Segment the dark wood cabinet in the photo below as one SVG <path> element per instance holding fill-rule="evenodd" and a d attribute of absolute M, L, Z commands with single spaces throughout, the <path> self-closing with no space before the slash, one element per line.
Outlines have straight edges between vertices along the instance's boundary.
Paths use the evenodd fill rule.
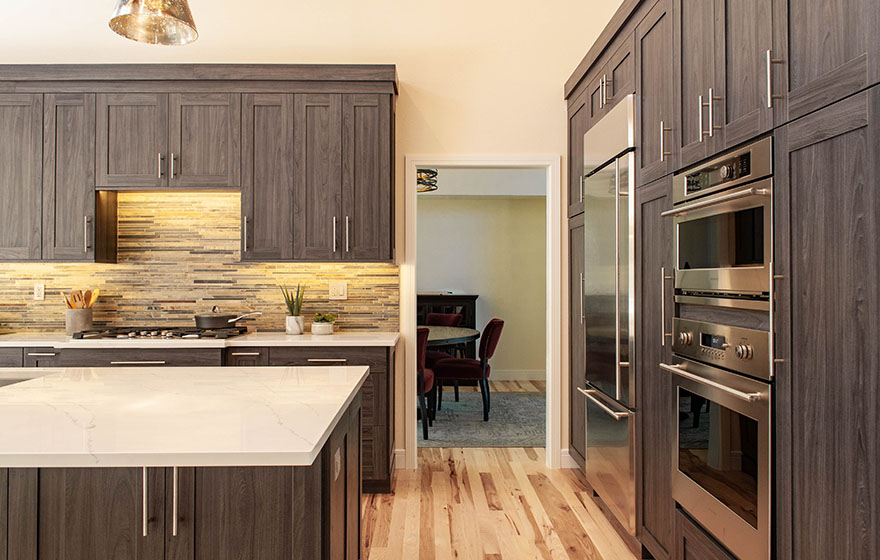
<path fill-rule="evenodd" d="M 773 65 L 773 91 L 781 97 L 774 100 L 777 110 L 777 124 L 782 124 L 816 110 L 880 82 L 880 45 L 875 34 L 880 24 L 880 3 L 873 0 L 773 0 L 773 11 L 775 16 L 773 58 L 780 62 Z"/>
<path fill-rule="evenodd" d="M 42 140 L 43 100 L 40 94 L 0 94 L 0 157 L 0 260 L 39 260 L 41 256 L 41 223 Z"/>
<path fill-rule="evenodd" d="M 23 367 L 24 363 L 23 354 L 23 348 L 0 348 L 0 367 Z M 2 558 L 2 554 L 0 554 L 0 558 Z M 2 527 L 1 523 L 0 527 Z"/>
<path fill-rule="evenodd" d="M 236 93 L 175 93 L 169 95 L 169 185 L 176 188 L 197 187 L 239 187 L 240 181 L 241 95 Z"/>
<path fill-rule="evenodd" d="M 635 92 L 635 67 L 634 36 L 630 34 L 616 41 L 618 47 L 611 55 L 605 73 L 606 79 L 604 109 L 609 110 L 627 95 Z"/>
<path fill-rule="evenodd" d="M 706 533 L 685 514 L 681 510 L 677 510 L 674 515 L 674 519 L 670 517 L 670 521 L 675 523 L 675 560 L 737 560 Z"/>
<path fill-rule="evenodd" d="M 23 355 L 24 367 L 59 367 L 60 357 L 60 351 L 53 348 L 33 347 L 27 347 L 23 349 Z"/>
<path fill-rule="evenodd" d="M 290 94 L 245 94 L 243 98 L 242 169 L 242 199 L 241 208 L 242 232 L 241 261 L 271 261 L 291 260 L 293 256 L 293 215 L 294 135 L 293 112 L 294 96 Z"/>
<path fill-rule="evenodd" d="M 674 549 L 673 500 L 671 495 L 672 447 L 674 419 L 671 415 L 674 408 L 671 377 L 657 364 L 670 363 L 672 322 L 673 308 L 673 274 L 672 219 L 660 215 L 671 207 L 672 183 L 671 175 L 636 190 L 636 253 L 638 257 L 636 271 L 636 301 L 637 349 L 636 353 L 637 389 L 637 475 L 637 504 L 636 508 L 637 536 L 657 560 L 669 559 Z"/>
<path fill-rule="evenodd" d="M 865 560 L 880 557 L 880 532 L 876 531 L 880 497 L 874 489 L 880 487 L 880 440 L 876 435 L 880 429 L 880 396 L 878 339 L 880 257 L 875 244 L 880 232 L 880 87 L 874 87 L 787 125 L 776 133 L 774 186 L 776 300 L 775 345 L 777 399 L 776 496 L 778 559 L 783 560 L 806 558 L 843 558 Z"/>
<path fill-rule="evenodd" d="M 637 185 L 643 185 L 673 172 L 678 154 L 676 147 L 678 127 L 674 125 L 673 76 L 673 51 L 672 47 L 673 27 L 672 0 L 660 0 L 635 29 L 635 57 L 638 101 L 637 112 L 637 168 L 636 177 Z"/>
<path fill-rule="evenodd" d="M 167 186 L 168 95 L 163 93 L 98 93 L 97 98 L 97 187 L 126 187 L 156 188 Z"/>
<path fill-rule="evenodd" d="M 296 96 L 294 114 L 294 149 L 295 153 L 293 225 L 294 233 L 294 259 L 301 260 L 331 261 L 341 259 L 340 234 L 342 226 L 341 204 L 342 140 L 341 128 L 342 114 L 342 94 L 305 94 Z"/>
<path fill-rule="evenodd" d="M 388 260 L 392 259 L 393 233 L 393 202 L 394 198 L 392 180 L 391 112 L 391 98 L 386 95 L 360 94 L 345 94 L 342 100 L 342 189 L 340 218 L 342 222 L 341 239 L 341 258 L 355 261 L 376 260 Z"/>
<path fill-rule="evenodd" d="M 587 104 L 587 96 L 583 95 L 575 100 L 573 104 L 569 106 L 568 113 L 568 211 L 569 218 L 584 212 L 583 196 L 584 156 L 583 148 L 584 144 L 584 134 L 586 133 L 589 120 L 590 108 Z"/>
<path fill-rule="evenodd" d="M 586 430 L 586 409 L 585 396 L 577 389 L 585 389 L 585 331 L 583 307 L 584 265 L 585 258 L 584 217 L 581 215 L 570 221 L 569 234 L 569 413 L 570 417 L 569 438 L 569 454 L 582 468 L 585 462 Z"/>
<path fill-rule="evenodd" d="M 224 366 L 247 367 L 265 366 L 269 365 L 269 348 L 256 348 L 234 347 L 225 349 L 224 354 Z"/>
<path fill-rule="evenodd" d="M 717 103 L 720 93 L 716 81 L 715 29 L 717 17 L 714 0 L 674 0 L 673 44 L 674 126 L 677 130 L 676 149 L 679 153 L 678 163 L 683 167 L 698 162 L 718 150 L 721 129 L 720 122 L 716 122 L 713 115 L 720 115 Z"/>
<path fill-rule="evenodd" d="M 51 364 L 36 363 L 37 368 L 47 365 L 53 367 L 213 367 L 220 366 L 222 362 L 222 349 L 199 348 L 195 349 L 166 349 L 125 348 L 103 349 L 78 349 L 66 348 L 59 350 L 43 350 L 35 353 L 26 348 L 25 357 L 27 362 L 28 358 L 40 354 L 44 360 L 52 360 Z"/>

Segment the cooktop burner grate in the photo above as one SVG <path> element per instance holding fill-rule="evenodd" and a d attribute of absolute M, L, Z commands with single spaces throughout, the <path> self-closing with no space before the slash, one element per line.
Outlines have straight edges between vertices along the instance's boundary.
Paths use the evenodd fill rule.
<path fill-rule="evenodd" d="M 77 332 L 73 335 L 73 339 L 134 339 L 138 340 L 149 339 L 196 339 L 203 338 L 226 339 L 247 333 L 247 326 L 228 327 L 219 329 L 204 329 L 196 327 L 146 327 L 140 326 L 138 327 L 109 327 L 101 329 L 95 329 Z"/>

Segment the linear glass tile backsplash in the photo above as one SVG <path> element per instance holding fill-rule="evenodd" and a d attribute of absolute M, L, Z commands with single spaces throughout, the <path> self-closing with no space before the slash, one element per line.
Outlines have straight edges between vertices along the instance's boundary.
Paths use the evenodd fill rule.
<path fill-rule="evenodd" d="M 229 313 L 261 311 L 265 314 L 253 323 L 261 330 L 283 330 L 285 307 L 278 285 L 295 286 L 298 281 L 307 287 L 302 311 L 307 321 L 317 311 L 338 314 L 338 328 L 342 331 L 399 330 L 399 267 L 389 264 L 353 263 L 239 263 L 240 231 L 240 195 L 236 193 L 148 193 L 120 193 L 118 197 L 118 264 L 60 263 L 7 263 L 0 265 L 0 327 L 5 331 L 55 331 L 64 330 L 64 305 L 59 292 L 74 289 L 101 288 L 101 296 L 95 307 L 95 325 L 192 325 L 194 312 L 209 311 L 214 304 Z M 347 280 L 348 300 L 328 301 L 328 280 Z M 33 285 L 45 283 L 46 301 L 33 301 Z"/>

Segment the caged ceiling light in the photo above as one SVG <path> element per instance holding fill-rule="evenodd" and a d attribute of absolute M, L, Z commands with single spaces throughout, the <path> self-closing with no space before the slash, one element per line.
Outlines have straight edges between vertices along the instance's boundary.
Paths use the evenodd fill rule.
<path fill-rule="evenodd" d="M 437 179 L 438 171 L 434 169 L 417 169 L 417 192 L 421 193 L 432 192 L 438 190 Z"/>
<path fill-rule="evenodd" d="M 145 43 L 173 46 L 189 44 L 199 37 L 187 0 L 118 0 L 109 22 L 109 27 L 118 34 L 132 40 Z"/>

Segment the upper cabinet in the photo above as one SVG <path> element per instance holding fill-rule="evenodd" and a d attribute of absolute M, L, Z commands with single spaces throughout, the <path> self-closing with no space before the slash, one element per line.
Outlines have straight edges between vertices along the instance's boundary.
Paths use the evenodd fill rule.
<path fill-rule="evenodd" d="M 238 187 L 240 183 L 240 151 L 239 147 L 241 112 L 239 94 L 214 94 L 114 93 L 97 96 L 97 187 L 121 187 L 145 188 Z"/>
<path fill-rule="evenodd" d="M 598 65 L 598 69 L 590 73 L 593 77 L 588 79 L 589 86 L 588 95 L 590 108 L 588 122 L 588 128 L 603 117 L 615 104 L 627 95 L 635 91 L 635 65 L 633 44 L 634 38 L 630 33 L 624 37 L 616 39 L 610 47 L 609 54 Z"/>
<path fill-rule="evenodd" d="M 568 131 L 569 135 L 568 142 L 568 179 L 569 183 L 568 194 L 568 213 L 570 217 L 584 213 L 583 196 L 584 165 L 583 140 L 588 127 L 591 109 L 587 102 L 587 95 L 582 94 L 568 108 Z"/>
<path fill-rule="evenodd" d="M 39 260 L 41 256 L 41 216 L 42 124 L 43 102 L 42 95 L 30 94 L 0 94 L 0 184 L 0 260 Z"/>
<path fill-rule="evenodd" d="M 880 24 L 880 2 L 873 0 L 773 0 L 773 11 L 775 15 L 772 76 L 774 99 L 774 107 L 779 109 L 776 115 L 776 124 L 782 124 L 833 103 L 880 81 L 880 42 L 875 35 Z"/>

